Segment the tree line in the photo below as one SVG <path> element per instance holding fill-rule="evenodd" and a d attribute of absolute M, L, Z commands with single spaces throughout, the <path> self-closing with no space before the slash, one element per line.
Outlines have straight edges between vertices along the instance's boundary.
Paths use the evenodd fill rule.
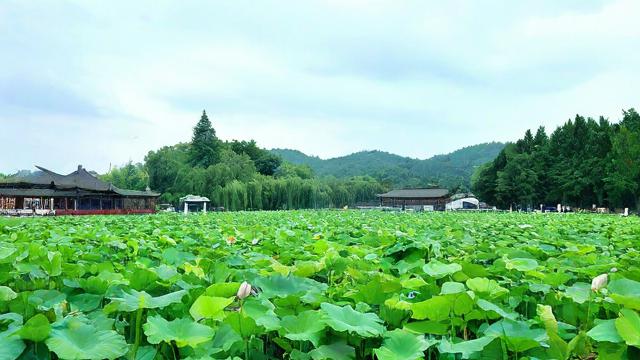
<path fill-rule="evenodd" d="M 557 128 L 548 136 L 544 127 L 538 128 L 535 135 L 528 129 L 523 138 L 506 146 L 494 160 L 479 167 L 472 176 L 472 190 L 482 201 L 504 208 L 515 207 L 536 209 L 542 204 L 554 206 L 558 203 L 580 208 L 602 207 L 615 208 L 640 208 L 640 116 L 636 110 L 623 111 L 622 121 L 613 123 L 601 116 L 598 120 L 578 115 Z"/>
<path fill-rule="evenodd" d="M 180 197 L 190 194 L 206 196 L 212 201 L 212 205 L 230 210 L 267 210 L 337 207 L 375 201 L 376 195 L 386 190 L 379 182 L 369 176 L 357 176 L 345 179 L 338 179 L 334 177 L 316 177 L 310 167 L 283 162 L 280 157 L 260 147 L 253 141 L 222 141 L 218 137 L 205 111 L 194 129 L 191 142 L 167 146 L 148 153 L 142 163 L 129 163 L 121 167 L 114 168 L 100 177 L 122 188 L 142 190 L 148 187 L 161 193 L 160 202 L 177 204 Z"/>

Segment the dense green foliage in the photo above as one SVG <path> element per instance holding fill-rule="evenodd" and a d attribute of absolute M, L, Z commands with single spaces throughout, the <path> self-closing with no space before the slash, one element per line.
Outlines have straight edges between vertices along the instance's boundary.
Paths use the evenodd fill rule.
<path fill-rule="evenodd" d="M 149 177 L 143 164 L 139 163 L 134 163 L 130 161 L 130 162 L 121 167 L 112 168 L 107 174 L 98 176 L 103 180 L 109 182 L 120 188 L 124 189 L 145 190 L 149 183 Z"/>
<path fill-rule="evenodd" d="M 203 112 L 203 117 L 194 129 L 193 141 L 165 147 L 147 154 L 143 167 L 130 164 L 120 169 L 112 170 L 110 179 L 116 186 L 125 187 L 134 183 L 135 179 L 122 179 L 118 174 L 137 174 L 126 170 L 133 167 L 148 176 L 148 185 L 154 190 L 162 193 L 161 202 L 177 203 L 179 198 L 188 194 L 195 194 L 210 197 L 213 206 L 221 206 L 230 210 L 265 210 L 340 207 L 360 203 L 375 201 L 375 195 L 384 191 L 382 185 L 370 177 L 353 177 L 339 180 L 330 177 L 316 178 L 308 166 L 285 163 L 276 155 L 259 147 L 254 141 L 240 141 L 222 142 L 215 137 L 215 132 L 207 116 Z M 144 185 L 130 188 L 142 190 Z M 206 155 L 211 153 L 215 149 L 215 155 Z M 195 160 L 201 158 L 210 160 Z"/>
<path fill-rule="evenodd" d="M 572 214 L 398 213 L 342 211 L 294 211 L 286 212 L 234 212 L 186 216 L 171 214 L 134 217 L 60 217 L 0 222 L 0 359 L 27 359 L 226 359 L 236 357 L 251 359 L 447 359 L 627 359 L 640 358 L 640 269 L 637 258 L 640 218 Z"/>
<path fill-rule="evenodd" d="M 573 121 L 569 121 L 559 127 L 549 136 L 541 126 L 534 135 L 528 130 L 523 138 L 512 144 L 508 144 L 493 161 L 479 168 L 473 178 L 473 190 L 484 201 L 504 207 L 512 205 L 535 208 L 542 204 L 554 205 L 559 203 L 582 208 L 591 208 L 593 204 L 599 207 L 609 207 L 616 208 L 640 206 L 640 116 L 635 110 L 623 111 L 623 120 L 619 123 L 613 124 L 601 117 L 598 121 L 577 115 Z"/>
<path fill-rule="evenodd" d="M 334 176 L 338 178 L 367 175 L 376 179 L 389 188 L 414 187 L 424 187 L 432 185 L 442 186 L 451 189 L 457 188 L 468 189 L 470 185 L 470 178 L 476 167 L 494 159 L 505 144 L 495 142 L 465 147 L 445 155 L 440 155 L 424 160 L 410 158 L 379 151 L 364 151 L 341 157 L 324 160 L 317 157 L 308 156 L 299 151 L 284 149 L 275 149 L 270 151 L 280 156 L 285 160 L 297 164 L 308 165 L 318 176 Z"/>

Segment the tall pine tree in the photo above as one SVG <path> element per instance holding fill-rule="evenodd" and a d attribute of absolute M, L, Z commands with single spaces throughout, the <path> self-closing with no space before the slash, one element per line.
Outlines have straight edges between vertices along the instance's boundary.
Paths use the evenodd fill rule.
<path fill-rule="evenodd" d="M 206 168 L 219 162 L 220 161 L 221 143 L 219 139 L 218 139 L 210 121 L 204 109 L 202 115 L 197 125 L 194 127 L 190 153 L 190 161 L 192 166 Z"/>

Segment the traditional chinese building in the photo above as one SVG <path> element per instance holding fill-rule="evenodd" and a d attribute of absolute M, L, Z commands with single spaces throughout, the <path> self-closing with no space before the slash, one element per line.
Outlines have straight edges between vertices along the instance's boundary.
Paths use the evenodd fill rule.
<path fill-rule="evenodd" d="M 41 214 L 54 213 L 58 215 L 109 214 L 141 214 L 154 212 L 157 198 L 160 194 L 149 190 L 141 191 L 120 189 L 112 184 L 101 180 L 95 175 L 86 170 L 79 165 L 77 170 L 67 175 L 58 174 L 41 167 L 37 167 L 40 171 L 23 176 L 18 175 L 10 177 L 0 181 L 0 212 L 11 214 L 24 214 L 30 211 Z"/>
<path fill-rule="evenodd" d="M 377 195 L 380 200 L 380 206 L 396 207 L 404 209 L 425 210 L 444 210 L 446 204 L 449 200 L 449 192 L 447 189 L 435 188 L 423 188 L 419 189 L 404 189 L 392 190 L 386 193 Z"/>

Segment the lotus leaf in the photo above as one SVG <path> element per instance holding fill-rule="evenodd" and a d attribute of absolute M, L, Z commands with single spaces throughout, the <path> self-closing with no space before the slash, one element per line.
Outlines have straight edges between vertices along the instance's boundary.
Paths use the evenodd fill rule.
<path fill-rule="evenodd" d="M 342 307 L 327 303 L 322 303 L 321 306 L 326 315 L 326 323 L 332 328 L 337 331 L 342 331 L 353 332 L 365 337 L 373 337 L 382 335 L 385 330 L 381 320 L 376 314 L 370 313 L 362 313 L 355 310 L 350 306 L 348 305 Z"/>
<path fill-rule="evenodd" d="M 434 340 L 427 340 L 421 335 L 416 335 L 406 331 L 398 329 L 385 333 L 385 338 L 383 342 L 382 347 L 375 350 L 375 353 L 378 359 L 383 360 L 398 360 L 407 359 L 405 360 L 419 359 L 424 357 L 424 351 L 437 342 Z"/>
<path fill-rule="evenodd" d="M 170 343 L 171 341 L 175 341 L 178 347 L 190 346 L 194 347 L 213 338 L 214 330 L 209 327 L 192 321 L 192 320 L 185 318 L 168 321 L 158 315 L 148 318 L 143 327 L 148 342 L 152 344 L 158 344 L 162 342 Z"/>

